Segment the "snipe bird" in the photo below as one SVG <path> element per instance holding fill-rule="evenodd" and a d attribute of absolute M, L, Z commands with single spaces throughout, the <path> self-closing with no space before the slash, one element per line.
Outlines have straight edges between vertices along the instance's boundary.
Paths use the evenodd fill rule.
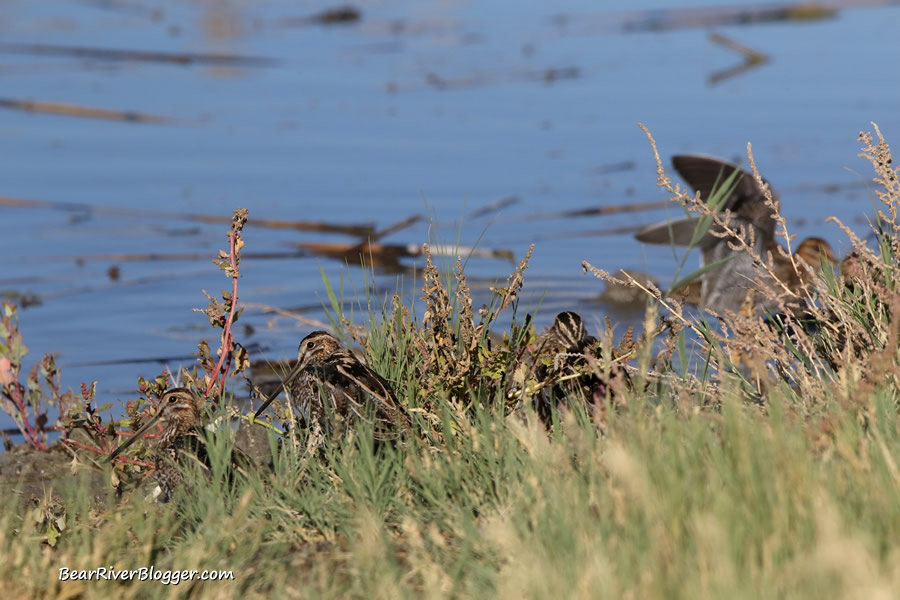
<path fill-rule="evenodd" d="M 778 281 L 773 281 L 770 276 L 764 279 L 766 285 L 782 297 L 784 306 L 793 314 L 798 315 L 808 308 L 802 300 L 804 286 L 813 286 L 817 278 L 821 278 L 823 274 L 823 266 L 827 269 L 837 266 L 838 262 L 829 243 L 821 238 L 811 237 L 803 240 L 797 247 L 793 256 L 796 267 L 775 248 L 771 249 L 773 259 L 772 270 Z M 781 307 L 777 301 L 760 294 L 758 305 L 761 312 L 768 315 L 777 313 Z M 782 285 L 802 299 L 785 298 L 780 293 Z"/>
<path fill-rule="evenodd" d="M 157 481 L 162 491 L 161 501 L 168 502 L 175 490 L 182 485 L 183 476 L 179 466 L 190 460 L 196 460 L 206 471 L 210 471 L 210 459 L 207 451 L 206 438 L 202 429 L 199 407 L 201 401 L 190 389 L 178 387 L 168 390 L 162 395 L 155 414 L 137 431 L 111 453 L 108 460 L 112 461 L 161 421 L 165 423 L 164 428 L 152 454 Z M 249 460 L 234 448 L 232 455 L 232 465 L 241 468 L 248 466 Z"/>
<path fill-rule="evenodd" d="M 350 426 L 349 420 L 360 420 L 372 423 L 374 438 L 379 441 L 393 440 L 410 428 L 410 417 L 397 401 L 389 382 L 364 364 L 332 335 L 324 331 L 315 331 L 304 337 L 299 346 L 297 363 L 287 376 L 282 386 L 268 397 L 254 415 L 259 417 L 284 388 L 288 390 L 292 404 L 299 417 L 307 426 L 317 424 L 327 433 L 339 432 Z"/>
<path fill-rule="evenodd" d="M 541 419 L 548 428 L 552 425 L 553 414 L 559 404 L 567 399 L 582 396 L 591 415 L 597 410 L 597 405 L 604 402 L 609 388 L 605 381 L 592 372 L 586 355 L 594 355 L 599 349 L 598 339 L 588 335 L 581 316 L 574 312 L 566 311 L 556 315 L 553 323 L 541 341 L 537 350 L 538 358 L 542 357 L 551 361 L 549 365 L 542 365 L 537 368 L 535 374 L 538 381 L 546 384 L 533 399 L 535 409 Z M 565 381 L 559 380 L 572 375 L 576 377 Z"/>
<path fill-rule="evenodd" d="M 691 187 L 700 194 L 701 199 L 708 202 L 714 191 L 730 181 L 730 193 L 719 207 L 720 212 L 731 211 L 731 227 L 736 230 L 741 226 L 752 229 L 754 234 L 753 252 L 764 259 L 768 250 L 775 242 L 775 210 L 766 204 L 764 192 L 751 174 L 730 163 L 711 157 L 699 155 L 682 155 L 673 157 L 673 166 Z M 702 264 L 707 265 L 728 259 L 718 267 L 704 274 L 701 280 L 700 307 L 724 314 L 726 310 L 739 312 L 756 275 L 752 256 L 744 252 L 736 253 L 728 246 L 735 241 L 730 237 L 718 237 L 713 233 L 722 229 L 714 225 L 695 245 L 702 251 Z M 690 245 L 700 216 L 648 226 L 634 236 L 644 243 L 684 246 Z M 777 206 L 778 198 L 773 191 L 773 199 Z"/>

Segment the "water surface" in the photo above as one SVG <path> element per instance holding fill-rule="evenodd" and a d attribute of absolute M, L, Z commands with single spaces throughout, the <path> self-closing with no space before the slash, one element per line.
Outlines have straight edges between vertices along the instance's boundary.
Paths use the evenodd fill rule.
<path fill-rule="evenodd" d="M 582 259 L 608 270 L 644 270 L 666 284 L 676 264 L 670 249 L 641 247 L 629 234 L 597 235 L 596 229 L 632 228 L 666 218 L 666 210 L 564 219 L 551 216 L 559 211 L 662 200 L 650 149 L 638 121 L 650 127 L 664 156 L 698 151 L 740 161 L 751 141 L 759 167 L 782 196 L 784 213 L 797 236 L 819 235 L 844 253 L 847 241 L 825 218 L 834 214 L 864 234 L 865 216 L 873 214 L 868 164 L 858 158 L 858 133 L 876 120 L 889 140 L 900 144 L 900 72 L 893 66 L 900 9 L 890 5 L 838 9 L 829 19 L 709 25 L 738 3 L 673 8 L 670 2 L 561 2 L 369 1 L 356 3 L 362 19 L 346 25 L 298 25 L 297 20 L 335 6 L 322 2 L 141 2 L 137 0 L 4 0 L 0 32 L 0 76 L 3 100 L 67 103 L 161 117 L 165 124 L 64 116 L 6 108 L 0 111 L 0 196 L 123 209 L 121 214 L 85 209 L 0 208 L 0 291 L 38 295 L 44 303 L 20 311 L 22 331 L 33 355 L 58 352 L 65 386 L 98 379 L 102 400 L 134 398 L 136 378 L 179 367 L 201 339 L 216 335 L 191 308 L 206 305 L 201 289 L 216 291 L 230 284 L 209 261 L 226 243 L 227 226 L 129 210 L 229 216 L 234 207 L 250 208 L 246 252 L 287 252 L 296 242 L 351 241 L 349 237 L 255 227 L 255 218 L 374 224 L 379 229 L 418 213 L 433 215 L 433 228 L 424 221 L 384 239 L 392 244 L 422 243 L 438 230 L 443 241 L 511 250 L 517 262 L 531 243 L 537 244 L 526 278 L 523 309 L 542 303 L 537 322 L 546 326 L 558 310 L 575 308 L 597 323 L 605 314 L 622 326 L 639 322 L 641 312 L 592 302 L 604 285 L 581 271 Z M 323 319 L 321 267 L 332 280 L 364 285 L 360 269 L 312 255 L 290 259 L 245 259 L 240 286 L 241 301 L 298 309 L 311 319 Z M 242 319 L 254 332 L 238 331 L 240 341 L 266 347 L 257 358 L 288 357 L 311 326 L 249 309 Z M 111 59 L 107 57 L 22 53 L 22 44 L 255 57 L 269 61 L 209 64 Z M 480 302 L 488 286 L 514 269 L 509 261 L 472 258 L 466 269 Z M 767 55 L 767 63 L 716 83 L 710 79 L 741 64 L 742 56 L 709 40 L 713 31 Z M 378 293 L 417 292 L 415 276 L 376 272 Z M 471 212 L 512 195 L 519 201 L 484 217 L 470 218 Z M 194 255 L 194 259 L 126 260 L 122 254 Z M 160 363 L 98 364 L 168 356 Z"/>

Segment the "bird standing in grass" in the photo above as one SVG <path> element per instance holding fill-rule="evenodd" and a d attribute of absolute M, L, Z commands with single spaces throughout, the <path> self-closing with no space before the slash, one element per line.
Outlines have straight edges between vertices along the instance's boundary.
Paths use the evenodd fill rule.
<path fill-rule="evenodd" d="M 375 439 L 381 441 L 394 440 L 410 428 L 410 417 L 397 401 L 389 383 L 376 372 L 364 364 L 332 335 L 324 331 L 314 331 L 301 340 L 298 350 L 298 361 L 284 381 L 283 387 L 287 389 L 293 406 L 299 417 L 307 426 L 318 425 L 325 433 L 341 432 L 350 425 L 349 420 L 361 420 L 372 424 Z M 281 387 L 267 398 L 254 415 L 258 418 L 281 392 Z"/>
<path fill-rule="evenodd" d="M 165 502 L 169 500 L 176 489 L 182 484 L 183 476 L 179 467 L 194 459 L 208 472 L 211 468 L 205 435 L 202 429 L 199 407 L 201 401 L 190 389 L 178 387 L 168 390 L 162 395 L 155 414 L 136 432 L 110 454 L 109 460 L 112 461 L 160 421 L 166 423 L 152 455 L 156 471 L 156 479 L 162 491 L 161 501 Z M 248 466 L 249 460 L 234 448 L 232 455 L 232 466 L 242 467 Z"/>
<path fill-rule="evenodd" d="M 579 399 L 585 402 L 590 413 L 594 414 L 599 406 L 602 406 L 610 389 L 606 382 L 593 372 L 587 356 L 594 356 L 599 350 L 599 341 L 592 336 L 588 335 L 581 316 L 571 311 L 565 311 L 557 315 L 537 351 L 538 355 L 548 358 L 552 361 L 549 365 L 540 365 L 535 373 L 538 382 L 544 384 L 533 400 L 535 409 L 547 427 L 552 426 L 553 414 L 559 404 L 571 399 Z"/>

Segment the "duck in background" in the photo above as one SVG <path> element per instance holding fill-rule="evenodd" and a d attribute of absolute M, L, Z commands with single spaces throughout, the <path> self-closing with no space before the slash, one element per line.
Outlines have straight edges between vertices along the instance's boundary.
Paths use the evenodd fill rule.
<path fill-rule="evenodd" d="M 797 265 L 796 270 L 790 259 L 786 257 L 779 251 L 780 245 L 776 242 L 769 249 L 772 256 L 772 269 L 773 273 L 783 285 L 793 292 L 799 294 L 803 285 L 813 285 L 815 277 L 821 274 L 823 264 L 827 266 L 836 266 L 837 262 L 833 251 L 827 241 L 817 237 L 810 237 L 803 240 L 797 247 L 793 255 L 794 261 Z M 699 307 L 701 303 L 702 286 L 703 280 L 701 278 L 685 284 L 672 291 L 670 295 L 676 298 L 683 304 Z M 780 287 L 779 283 L 772 281 L 770 285 L 776 292 Z M 807 270 L 804 265 L 808 266 L 812 271 Z M 767 306 L 762 305 L 764 312 Z"/>
<path fill-rule="evenodd" d="M 775 209 L 767 204 L 764 192 L 751 173 L 723 160 L 701 155 L 680 155 L 672 158 L 675 169 L 706 203 L 712 198 L 719 200 L 718 212 L 732 211 L 731 226 L 735 229 L 742 225 L 752 229 L 754 236 L 753 252 L 764 260 L 771 260 L 771 269 L 778 282 L 766 277 L 762 281 L 776 293 L 784 287 L 798 295 L 803 285 L 811 285 L 824 266 L 837 266 L 833 249 L 825 240 L 815 237 L 806 238 L 797 247 L 792 261 L 784 255 L 775 237 Z M 705 273 L 698 279 L 673 290 L 672 295 L 683 303 L 724 314 L 728 311 L 736 313 L 750 309 L 754 315 L 780 310 L 778 303 L 758 292 L 754 283 L 760 279 L 759 269 L 754 268 L 754 260 L 747 252 L 736 252 L 728 246 L 735 241 L 732 237 L 717 237 L 714 233 L 722 228 L 714 225 L 693 244 L 701 249 L 703 267 L 723 260 L 722 265 Z M 666 222 L 646 227 L 634 236 L 644 243 L 690 246 L 701 217 L 695 216 L 671 222 Z M 773 190 L 772 198 L 776 207 L 781 201 Z M 788 306 L 794 310 L 801 310 L 802 306 Z"/>

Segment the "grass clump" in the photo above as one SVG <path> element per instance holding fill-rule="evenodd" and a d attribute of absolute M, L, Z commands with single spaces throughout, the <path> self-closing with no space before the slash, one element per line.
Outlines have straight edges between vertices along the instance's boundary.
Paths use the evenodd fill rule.
<path fill-rule="evenodd" d="M 82 470 L 32 504 L 13 495 L 0 511 L 0 593 L 33 597 L 227 597 L 696 598 L 892 598 L 900 587 L 900 427 L 897 396 L 898 332 L 896 278 L 898 189 L 884 141 L 863 137 L 864 153 L 874 159 L 883 204 L 877 251 L 854 237 L 854 265 L 804 283 L 803 306 L 820 327 L 807 333 L 792 310 L 784 312 L 791 329 L 771 327 L 750 314 L 725 315 L 726 329 L 695 318 L 655 289 L 642 336 L 617 342 L 608 330 L 579 365 L 599 378 L 625 371 L 631 384 L 607 392 L 599 412 L 574 399 L 559 411 L 549 432 L 531 404 L 540 387 L 560 383 L 536 378 L 538 367 L 560 359 L 540 352 L 543 341 L 528 317 L 518 318 L 516 297 L 524 282 L 527 258 L 480 311 L 472 306 L 461 264 L 445 279 L 429 257 L 424 276 L 422 323 L 398 298 L 370 308 L 367 332 L 354 331 L 372 367 L 388 379 L 414 420 L 414 432 L 401 444 L 375 444 L 370 427 L 322 444 L 272 444 L 273 469 L 259 468 L 232 482 L 226 474 L 233 441 L 228 428 L 211 435 L 212 477 L 186 472 L 187 485 L 165 506 L 136 493 L 117 494 L 111 487 L 102 502 L 87 491 Z M 58 581 L 58 568 L 91 570 L 112 565 L 115 569 L 232 570 L 234 580 L 159 582 Z M 331 316 L 338 327 L 346 322 L 339 311 Z M 502 340 L 489 333 L 502 327 Z"/>

